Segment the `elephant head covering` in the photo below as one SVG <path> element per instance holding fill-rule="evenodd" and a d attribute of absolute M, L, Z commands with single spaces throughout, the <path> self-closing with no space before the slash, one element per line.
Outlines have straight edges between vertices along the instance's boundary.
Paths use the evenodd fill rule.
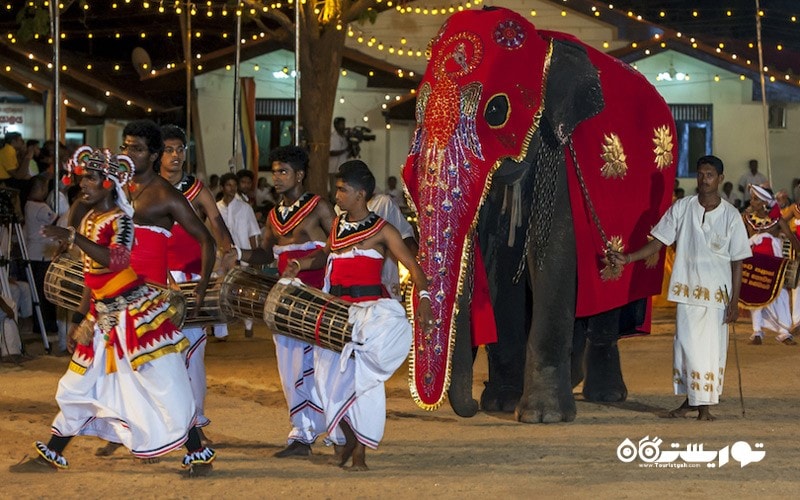
<path fill-rule="evenodd" d="M 416 326 L 411 357 L 411 392 L 419 407 L 433 410 L 443 403 L 449 382 L 458 298 L 465 291 L 465 283 L 473 283 L 472 307 L 489 302 L 480 292 L 485 273 L 474 237 L 479 211 L 491 187 L 494 173 L 504 161 L 523 162 L 544 127 L 567 169 L 578 254 L 578 281 L 577 316 L 591 315 L 660 292 L 661 274 L 657 261 L 637 264 L 635 273 L 621 273 L 601 263 L 607 248 L 639 247 L 670 202 L 674 171 L 672 140 L 676 130 L 668 107 L 647 80 L 628 66 L 561 33 L 541 32 L 521 16 L 502 7 L 460 12 L 449 18 L 430 44 L 429 64 L 417 94 L 416 118 L 417 126 L 403 174 L 405 186 L 418 216 L 420 237 L 419 261 L 428 278 L 436 327 L 429 335 Z M 551 214 L 553 224 L 559 224 L 559 214 Z"/>

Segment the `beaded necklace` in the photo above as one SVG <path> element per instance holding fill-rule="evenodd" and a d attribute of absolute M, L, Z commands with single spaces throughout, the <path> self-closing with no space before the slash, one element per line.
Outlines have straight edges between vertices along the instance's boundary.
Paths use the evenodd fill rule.
<path fill-rule="evenodd" d="M 768 216 L 760 216 L 754 212 L 750 212 L 746 214 L 745 219 L 746 223 L 756 232 L 763 232 L 768 230 L 778 224 L 779 218 L 773 219 Z"/>

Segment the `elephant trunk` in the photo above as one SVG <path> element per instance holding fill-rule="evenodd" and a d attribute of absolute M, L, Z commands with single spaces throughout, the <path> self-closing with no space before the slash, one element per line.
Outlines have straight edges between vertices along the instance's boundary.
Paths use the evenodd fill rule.
<path fill-rule="evenodd" d="M 478 402 L 472 397 L 473 381 L 473 364 L 476 351 L 472 348 L 468 301 L 469 302 L 468 294 L 463 294 L 460 300 L 460 311 L 456 318 L 456 329 L 457 333 L 452 356 L 451 380 L 448 392 L 448 399 L 453 410 L 457 415 L 467 418 L 474 416 L 478 410 Z"/>

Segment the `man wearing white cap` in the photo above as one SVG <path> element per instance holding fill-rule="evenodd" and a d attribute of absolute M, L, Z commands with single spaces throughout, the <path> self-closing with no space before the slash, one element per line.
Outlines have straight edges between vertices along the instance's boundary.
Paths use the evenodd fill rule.
<path fill-rule="evenodd" d="M 789 238 L 796 255 L 800 248 L 800 244 L 788 225 L 781 217 L 779 206 L 769 189 L 751 184 L 749 189 L 750 195 L 750 204 L 747 210 L 742 214 L 753 252 L 782 258 L 783 238 Z M 792 319 L 788 289 L 781 289 L 777 298 L 766 306 L 751 311 L 753 334 L 750 338 L 750 344 L 761 345 L 763 341 L 765 327 L 778 333 L 776 340 L 788 345 L 797 345 L 790 331 L 792 327 Z"/>

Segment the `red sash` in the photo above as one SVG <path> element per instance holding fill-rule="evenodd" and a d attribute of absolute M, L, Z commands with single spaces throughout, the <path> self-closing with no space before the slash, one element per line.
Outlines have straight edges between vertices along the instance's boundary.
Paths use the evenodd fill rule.
<path fill-rule="evenodd" d="M 170 270 L 180 271 L 186 274 L 200 274 L 202 267 L 202 251 L 200 243 L 196 240 L 179 224 L 175 223 L 172 229 L 172 236 L 168 239 L 167 256 L 168 266 Z M 203 183 L 194 176 L 186 175 L 176 187 L 186 198 L 190 203 L 194 200 L 204 187 Z"/>
<path fill-rule="evenodd" d="M 277 264 L 279 273 L 281 276 L 291 260 L 302 258 L 316 252 L 318 248 L 309 249 L 287 250 L 280 252 Z M 318 269 L 306 270 L 298 273 L 297 277 L 309 286 L 320 289 L 324 285 L 325 267 Z"/>
<path fill-rule="evenodd" d="M 146 226 L 135 226 L 135 241 L 131 253 L 131 266 L 138 275 L 148 282 L 163 286 L 167 285 L 167 253 L 168 237 L 165 233 L 154 230 Z"/>
<path fill-rule="evenodd" d="M 345 287 L 381 284 L 381 272 L 384 260 L 373 257 L 360 255 L 358 256 L 343 258 L 333 258 L 331 261 L 330 282 L 332 286 L 337 285 Z M 362 296 L 355 298 L 345 294 L 338 297 L 349 302 L 360 302 L 374 300 L 384 297 L 385 295 Z"/>

